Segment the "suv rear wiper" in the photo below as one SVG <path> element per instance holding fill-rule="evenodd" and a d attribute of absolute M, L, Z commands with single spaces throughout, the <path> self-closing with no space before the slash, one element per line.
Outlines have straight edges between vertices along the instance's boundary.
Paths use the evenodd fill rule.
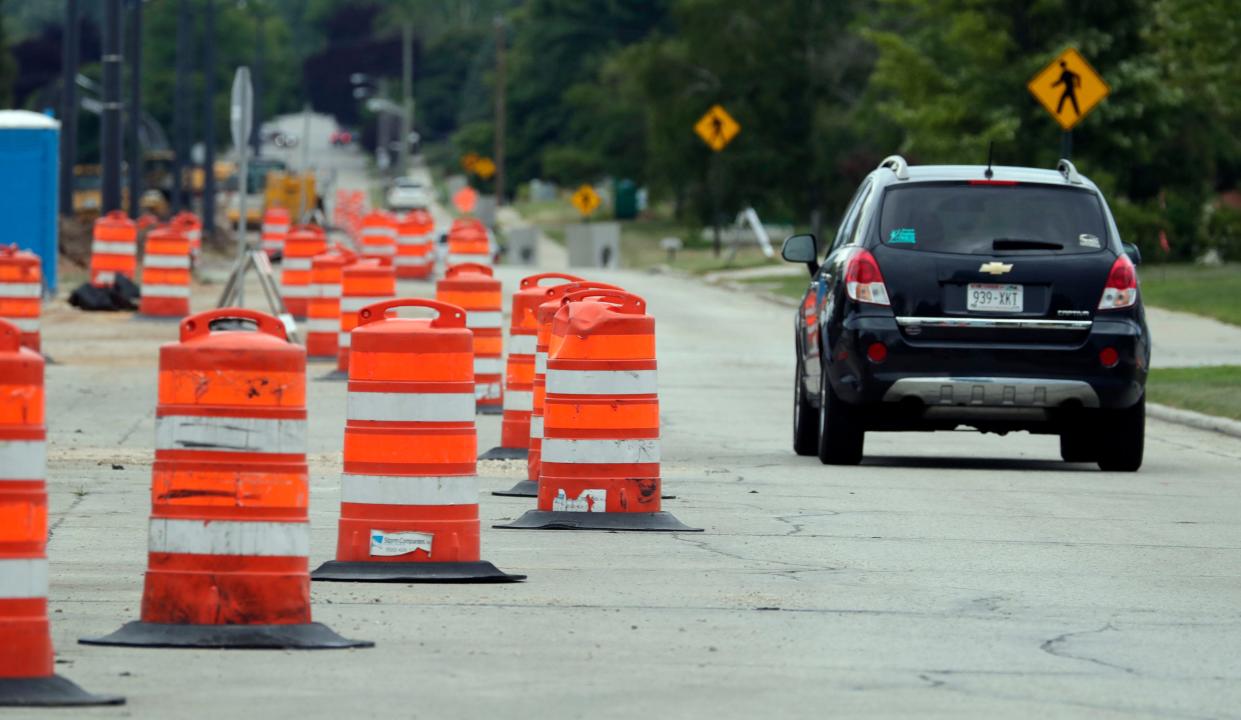
<path fill-rule="evenodd" d="M 997 238 L 992 241 L 992 246 L 993 250 L 1058 250 L 1063 249 L 1063 244 L 1054 242 L 1034 239 L 1012 238 Z"/>

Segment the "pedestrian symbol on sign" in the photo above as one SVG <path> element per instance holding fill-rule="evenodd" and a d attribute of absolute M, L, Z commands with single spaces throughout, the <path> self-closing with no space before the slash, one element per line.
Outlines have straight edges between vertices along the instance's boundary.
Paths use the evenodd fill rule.
<path fill-rule="evenodd" d="M 1070 130 L 1110 93 L 1110 89 L 1100 76 L 1074 48 L 1068 48 L 1058 56 L 1026 85 L 1031 93 L 1065 130 Z"/>

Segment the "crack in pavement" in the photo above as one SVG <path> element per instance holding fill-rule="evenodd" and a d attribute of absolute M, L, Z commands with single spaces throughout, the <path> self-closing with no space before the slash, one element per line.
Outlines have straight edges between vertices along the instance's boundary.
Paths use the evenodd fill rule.
<path fill-rule="evenodd" d="M 1100 666 L 1122 671 L 1128 674 L 1138 676 L 1142 675 L 1136 669 L 1083 655 L 1074 655 L 1061 648 L 1072 638 L 1098 634 L 1117 630 L 1110 621 L 1102 627 L 1094 630 L 1077 631 L 1065 633 L 1043 642 L 1039 649 L 1055 657 L 1092 663 Z"/>
<path fill-rule="evenodd" d="M 817 570 L 828 569 L 822 567 L 776 560 L 751 558 L 708 546 L 708 540 L 687 537 L 676 533 L 671 535 L 673 539 L 720 556 L 741 561 L 773 564 L 786 566 L 803 570 Z"/>

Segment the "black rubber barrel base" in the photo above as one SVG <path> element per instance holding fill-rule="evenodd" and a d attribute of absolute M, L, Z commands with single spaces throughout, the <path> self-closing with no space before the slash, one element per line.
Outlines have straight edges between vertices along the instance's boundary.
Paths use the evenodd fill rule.
<path fill-rule="evenodd" d="M 126 624 L 112 634 L 96 638 L 81 638 L 79 643 L 89 645 L 180 648 L 257 649 L 331 649 L 373 647 L 374 642 L 346 639 L 322 623 L 257 625 L 201 625 L 150 623 L 135 621 Z"/>
<path fill-rule="evenodd" d="M 702 528 L 692 528 L 684 524 L 668 512 L 636 513 L 597 513 L 530 510 L 509 524 L 495 524 L 494 528 L 509 529 L 589 530 L 624 531 L 701 532 Z"/>
<path fill-rule="evenodd" d="M 478 406 L 476 409 L 476 414 L 483 415 L 503 415 L 503 410 L 502 406 Z"/>
<path fill-rule="evenodd" d="M 310 574 L 312 581 L 361 582 L 446 583 L 491 583 L 518 582 L 526 579 L 525 575 L 506 574 L 487 561 L 469 562 L 354 562 L 328 561 Z"/>
<path fill-rule="evenodd" d="M 515 497 L 525 497 L 536 498 L 538 495 L 538 482 L 529 480 L 522 480 L 506 491 L 493 491 L 492 495 L 496 496 Z"/>
<path fill-rule="evenodd" d="M 120 696 L 102 695 L 94 695 L 84 690 L 71 681 L 60 676 L 54 675 L 49 677 L 33 678 L 0 678 L 0 707 L 57 707 L 74 706 L 125 705 L 125 698 Z"/>
<path fill-rule="evenodd" d="M 348 372 L 338 370 L 334 370 L 326 374 L 315 378 L 318 381 L 348 381 Z"/>
<path fill-rule="evenodd" d="M 524 448 L 509 448 L 498 446 L 490 449 L 478 457 L 479 460 L 524 460 L 528 459 L 528 449 Z"/>

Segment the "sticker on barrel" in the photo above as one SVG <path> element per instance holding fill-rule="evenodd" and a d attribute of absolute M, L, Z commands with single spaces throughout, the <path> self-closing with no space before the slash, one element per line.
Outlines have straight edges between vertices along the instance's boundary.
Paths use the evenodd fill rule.
<path fill-rule="evenodd" d="M 429 557 L 432 550 L 433 535 L 429 533 L 413 532 L 388 532 L 372 529 L 370 533 L 370 556 L 388 557 L 406 555 L 422 549 Z"/>
<path fill-rule="evenodd" d="M 562 487 L 558 492 L 553 501 L 553 511 L 576 512 L 596 512 L 601 513 L 606 511 L 606 499 L 607 493 L 606 489 L 591 489 L 583 490 L 576 499 L 569 499 Z"/>

